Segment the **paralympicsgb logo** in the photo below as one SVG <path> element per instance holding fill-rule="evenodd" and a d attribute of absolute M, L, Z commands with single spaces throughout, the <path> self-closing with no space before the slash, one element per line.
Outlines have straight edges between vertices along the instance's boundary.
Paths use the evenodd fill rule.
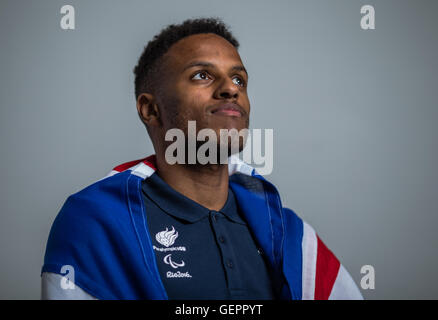
<path fill-rule="evenodd" d="M 170 232 L 167 227 L 165 231 L 158 232 L 156 235 L 156 241 L 166 247 L 169 247 L 174 244 L 175 241 L 178 236 L 178 231 L 177 233 L 172 225 L 172 229 Z"/>
<path fill-rule="evenodd" d="M 181 251 L 183 252 L 187 251 L 185 246 L 180 246 L 172 247 L 178 237 L 178 233 L 172 225 L 170 231 L 168 227 L 164 230 L 157 233 L 155 236 L 156 241 L 165 247 L 159 247 L 153 246 L 154 250 L 160 252 L 167 253 L 162 260 L 167 265 L 168 265 L 173 269 L 181 268 L 186 266 L 185 260 L 176 261 L 172 259 L 172 253 L 168 253 L 167 252 Z M 170 270 L 166 272 L 166 278 L 190 278 L 192 277 L 189 272 L 179 272 L 181 271 L 174 272 Z"/>

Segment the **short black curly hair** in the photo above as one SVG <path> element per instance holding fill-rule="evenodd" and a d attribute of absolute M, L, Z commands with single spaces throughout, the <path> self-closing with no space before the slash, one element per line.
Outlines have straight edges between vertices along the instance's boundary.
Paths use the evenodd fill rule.
<path fill-rule="evenodd" d="M 156 77 L 156 73 L 159 69 L 160 59 L 169 49 L 174 44 L 183 38 L 191 35 L 203 33 L 213 33 L 222 37 L 231 43 L 237 50 L 240 44 L 231 33 L 228 28 L 220 18 L 208 18 L 188 19 L 178 25 L 171 24 L 165 28 L 150 41 L 148 43 L 139 59 L 137 66 L 133 70 L 135 77 L 135 95 L 137 99 L 140 94 L 144 92 L 151 92 L 154 88 L 154 80 Z"/>

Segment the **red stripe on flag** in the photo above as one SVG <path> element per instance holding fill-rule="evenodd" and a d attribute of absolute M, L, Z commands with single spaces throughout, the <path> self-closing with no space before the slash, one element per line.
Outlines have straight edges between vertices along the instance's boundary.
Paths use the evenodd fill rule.
<path fill-rule="evenodd" d="M 315 290 L 315 300 L 328 300 L 338 273 L 340 266 L 340 262 L 336 257 L 317 236 L 317 262 L 316 267 Z"/>
<path fill-rule="evenodd" d="M 151 155 L 151 156 L 146 157 L 144 161 L 143 162 L 150 167 L 155 170 L 157 170 L 156 165 L 156 157 L 155 155 Z"/>
<path fill-rule="evenodd" d="M 143 161 L 144 163 L 153 169 L 156 170 L 156 159 L 155 155 L 152 155 L 145 158 L 140 159 L 127 162 L 119 165 L 112 169 L 119 172 L 120 172 L 124 171 L 130 168 Z"/>

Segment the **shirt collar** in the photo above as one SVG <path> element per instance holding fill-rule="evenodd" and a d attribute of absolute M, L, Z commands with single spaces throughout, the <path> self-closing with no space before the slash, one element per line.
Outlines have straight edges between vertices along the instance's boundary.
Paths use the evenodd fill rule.
<path fill-rule="evenodd" d="M 159 207 L 168 214 L 191 223 L 198 221 L 210 214 L 211 210 L 188 198 L 170 187 L 156 172 L 142 182 L 142 190 L 145 195 Z M 219 212 L 223 213 L 229 219 L 237 223 L 246 224 L 245 220 L 239 215 L 239 211 L 233 191 L 229 187 L 227 200 L 224 206 Z"/>

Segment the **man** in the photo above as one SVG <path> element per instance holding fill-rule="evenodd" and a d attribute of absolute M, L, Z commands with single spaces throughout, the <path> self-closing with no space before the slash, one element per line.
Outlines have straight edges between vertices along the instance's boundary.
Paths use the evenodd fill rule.
<path fill-rule="evenodd" d="M 172 142 L 166 140 L 166 132 L 179 128 L 187 137 L 189 121 L 195 121 L 197 133 L 204 129 L 212 129 L 219 149 L 228 145 L 229 137 L 221 138 L 221 129 L 245 130 L 249 124 L 250 104 L 247 93 L 248 75 L 237 50 L 239 44 L 222 22 L 216 19 L 196 19 L 167 27 L 147 45 L 134 71 L 138 113 L 153 143 L 156 155 L 123 164 L 114 168 L 108 176 L 68 198 L 53 224 L 48 241 L 42 272 L 42 298 L 47 299 L 362 299 L 361 294 L 346 270 L 317 236 L 314 230 L 291 210 L 282 207 L 279 195 L 274 186 L 259 175 L 252 167 L 236 158 L 228 148 L 226 155 L 235 162 L 216 162 L 202 163 L 198 160 L 169 163 L 166 151 Z M 239 152 L 245 146 L 239 141 Z M 190 143 L 185 139 L 183 147 Z"/>

